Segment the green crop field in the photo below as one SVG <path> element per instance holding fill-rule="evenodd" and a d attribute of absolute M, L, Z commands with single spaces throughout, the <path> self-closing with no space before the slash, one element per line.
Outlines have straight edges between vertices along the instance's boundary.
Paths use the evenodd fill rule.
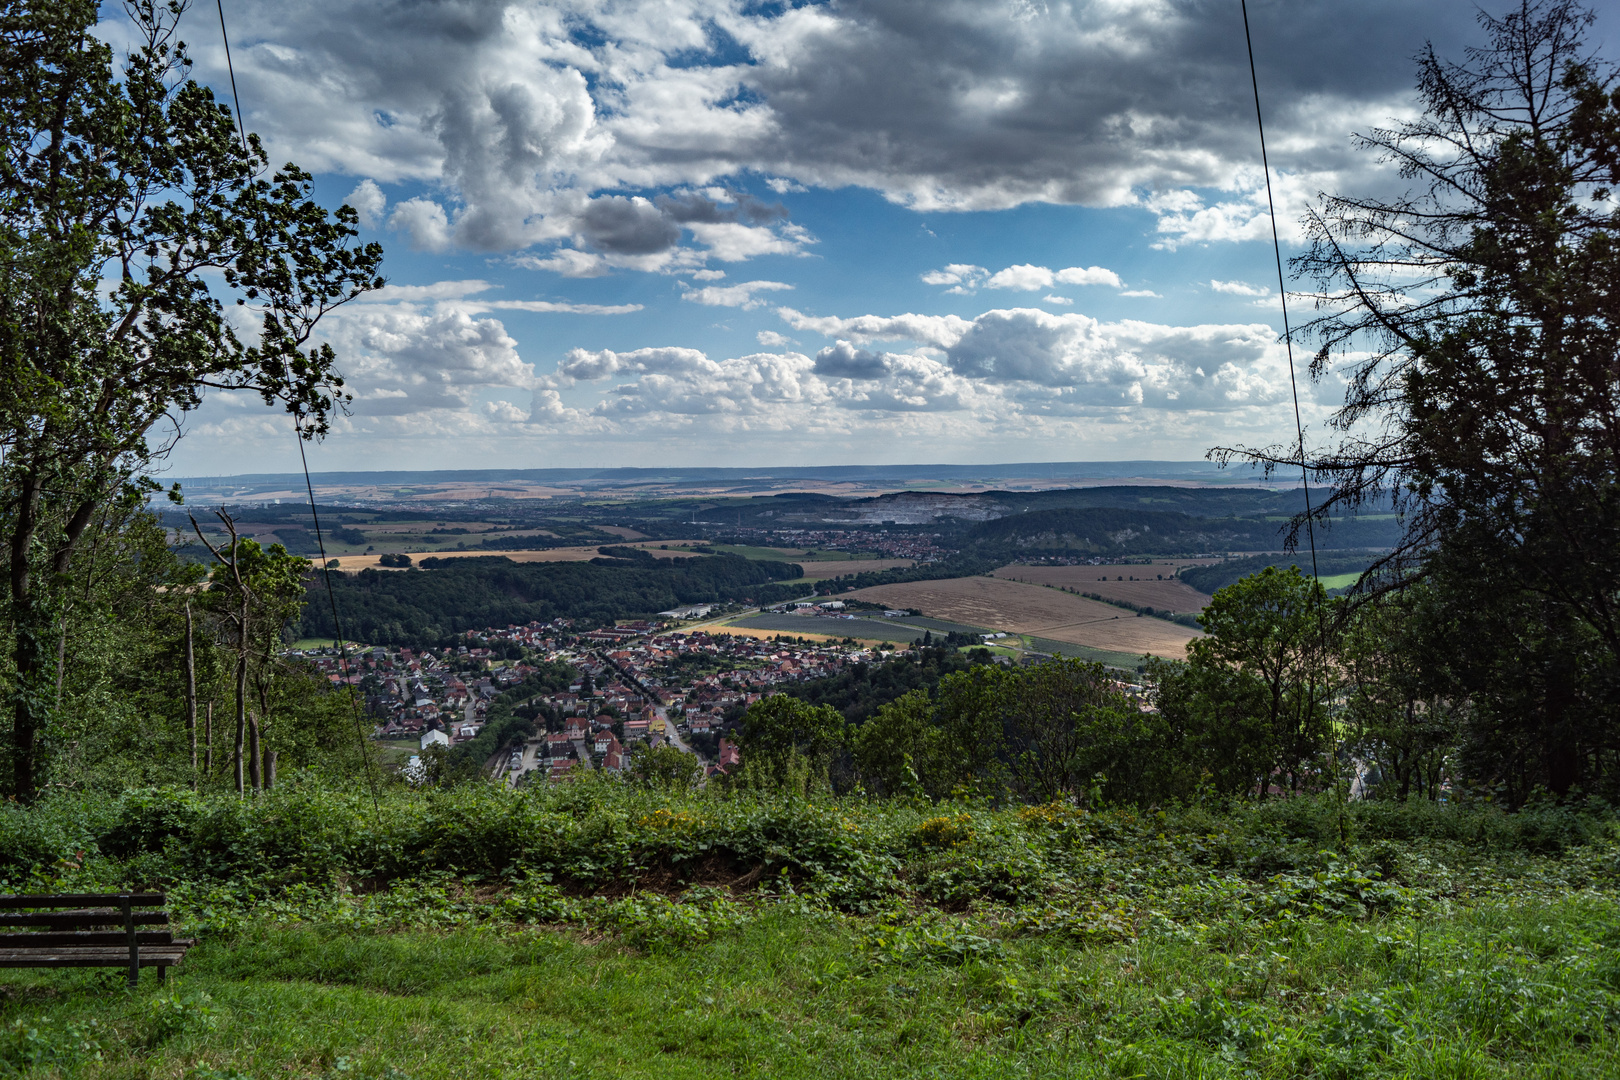
<path fill-rule="evenodd" d="M 1326 589 L 1335 589 L 1348 587 L 1360 579 L 1362 572 L 1352 572 L 1320 577 L 1316 580 Z"/>
<path fill-rule="evenodd" d="M 840 551 L 809 551 L 805 549 L 788 549 L 743 545 L 716 544 L 711 547 L 718 552 L 729 553 L 756 560 L 771 560 L 797 562 L 838 562 L 874 558 L 871 554 L 857 554 Z"/>

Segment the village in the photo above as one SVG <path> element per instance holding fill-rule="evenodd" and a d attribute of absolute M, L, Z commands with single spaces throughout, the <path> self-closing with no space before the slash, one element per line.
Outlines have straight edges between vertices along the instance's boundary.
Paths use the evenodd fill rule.
<path fill-rule="evenodd" d="M 570 619 L 468 632 L 468 644 L 438 650 L 374 647 L 351 652 L 346 662 L 330 647 L 301 654 L 334 684 L 358 688 L 375 723 L 374 738 L 399 747 L 413 740 L 418 751 L 403 765 L 406 778 L 421 773 L 421 755 L 433 747 L 451 748 L 475 740 L 499 708 L 534 720 L 535 733 L 521 744 L 498 746 L 482 765 L 487 776 L 511 785 L 563 780 L 576 770 L 624 771 L 633 750 L 668 745 L 696 756 L 706 777 L 736 769 L 741 757 L 735 744 L 723 734 L 743 709 L 781 685 L 834 675 L 849 665 L 880 658 L 880 650 L 849 641 L 808 643 L 783 634 L 767 639 L 694 629 L 674 631 L 667 622 L 633 621 L 590 632 L 575 632 Z"/>

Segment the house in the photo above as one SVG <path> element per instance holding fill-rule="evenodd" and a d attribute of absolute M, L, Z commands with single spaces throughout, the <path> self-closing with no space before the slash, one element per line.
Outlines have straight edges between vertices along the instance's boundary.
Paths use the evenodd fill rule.
<path fill-rule="evenodd" d="M 650 725 L 646 720 L 629 720 L 624 723 L 623 728 L 626 741 L 644 739 L 648 736 Z"/>
<path fill-rule="evenodd" d="M 423 751 L 432 745 L 449 746 L 451 742 L 451 738 L 444 730 L 434 729 L 423 733 L 420 739 L 420 747 Z"/>
<path fill-rule="evenodd" d="M 568 740 L 584 740 L 588 733 L 589 724 L 583 718 L 571 717 L 564 723 L 564 733 Z"/>
<path fill-rule="evenodd" d="M 719 771 L 728 771 L 740 764 L 740 752 L 734 743 L 727 739 L 721 737 L 718 748 L 717 764 Z"/>
<path fill-rule="evenodd" d="M 616 736 L 609 729 L 597 733 L 594 743 L 594 750 L 596 754 L 604 756 L 623 750 Z"/>
<path fill-rule="evenodd" d="M 553 762 L 569 758 L 572 750 L 571 741 L 565 733 L 548 733 L 545 737 L 547 759 Z"/>

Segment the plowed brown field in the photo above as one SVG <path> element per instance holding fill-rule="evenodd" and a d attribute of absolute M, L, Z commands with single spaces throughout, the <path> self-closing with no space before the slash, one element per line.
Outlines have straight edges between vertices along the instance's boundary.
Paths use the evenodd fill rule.
<path fill-rule="evenodd" d="M 1209 596 L 1178 580 L 1168 580 L 1178 565 L 1186 563 L 1159 563 L 1149 566 L 1047 566 L 1009 565 L 994 571 L 995 577 L 1099 594 L 1103 597 L 1180 613 L 1196 613 L 1210 602 Z M 1167 580 L 1153 580 L 1156 574 L 1163 574 Z M 1142 580 L 1115 580 L 1134 576 Z"/>
<path fill-rule="evenodd" d="M 1160 619 L 1141 617 L 1108 605 L 1042 586 L 986 576 L 883 585 L 848 593 L 843 596 L 903 608 L 917 608 L 927 616 L 1016 633 L 1027 634 L 1114 652 L 1147 653 L 1177 659 L 1184 658 L 1186 643 L 1200 633 Z"/>

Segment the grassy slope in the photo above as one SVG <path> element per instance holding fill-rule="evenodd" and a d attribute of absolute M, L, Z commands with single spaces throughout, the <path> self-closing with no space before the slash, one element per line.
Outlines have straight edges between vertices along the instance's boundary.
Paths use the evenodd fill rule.
<path fill-rule="evenodd" d="M 1613 905 L 1571 900 L 1476 910 L 1417 922 L 1303 924 L 1274 931 L 1234 922 L 1187 941 L 1165 933 L 1095 949 L 1061 940 L 1024 939 L 985 961 L 908 963 L 890 960 L 876 935 L 829 918 L 777 912 L 698 945 L 647 950 L 559 931 L 356 932 L 334 927 L 249 925 L 230 941 L 200 945 L 172 986 L 180 1008 L 165 1003 L 154 982 L 126 997 L 113 974 L 11 972 L 5 1019 L 25 1019 L 50 1045 L 68 1024 L 98 1023 L 102 1061 L 82 1061 L 78 1076 L 180 1078 L 198 1066 L 255 1077 L 330 1075 L 436 1078 L 531 1076 L 721 1077 L 1290 1076 L 1614 1076 L 1620 1065 L 1613 1026 Z M 215 1015 L 199 1017 L 200 994 Z"/>
<path fill-rule="evenodd" d="M 640 793 L 601 783 L 522 792 L 469 789 L 430 798 L 390 792 L 379 824 L 364 797 L 293 791 L 250 803 L 158 793 L 63 798 L 36 810 L 0 809 L 5 891 L 72 891 L 166 883 L 181 927 L 202 940 L 165 991 L 148 974 L 132 996 L 116 972 L 7 971 L 0 975 L 0 1073 L 135 1078 L 618 1076 L 949 1077 L 1063 1076 L 1600 1077 L 1620 1072 L 1620 853 L 1612 815 L 1361 805 L 1306 799 L 1216 811 L 1082 813 L 1069 808 L 737 799 Z"/>

